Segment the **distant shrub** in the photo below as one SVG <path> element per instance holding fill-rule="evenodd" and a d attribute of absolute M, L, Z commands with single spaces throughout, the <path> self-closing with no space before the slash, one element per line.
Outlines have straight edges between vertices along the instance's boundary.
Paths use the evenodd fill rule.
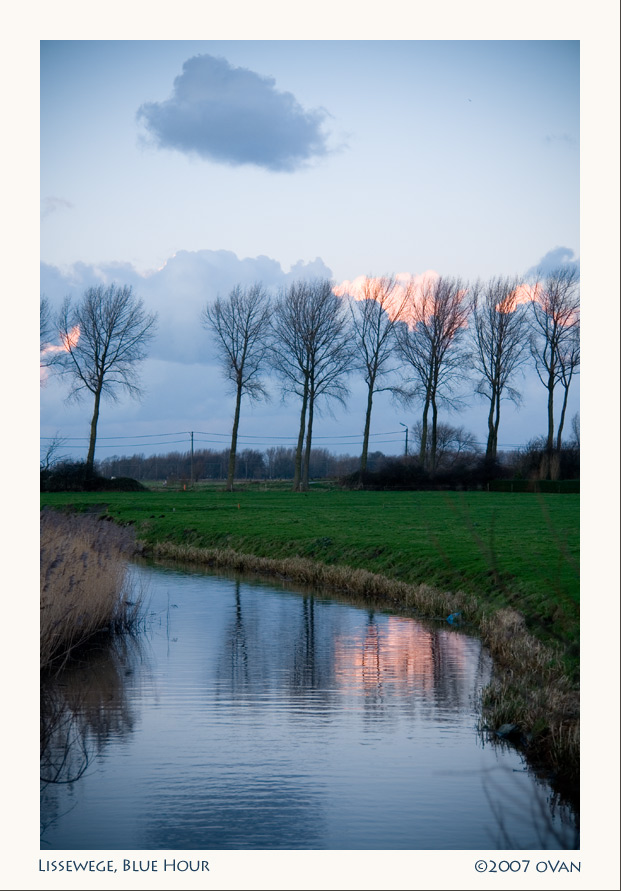
<path fill-rule="evenodd" d="M 580 490 L 580 482 L 578 479 L 572 480 L 535 480 L 513 479 L 503 479 L 490 482 L 489 487 L 490 491 L 497 492 L 531 492 L 565 494 L 579 494 Z"/>
<path fill-rule="evenodd" d="M 559 451 L 554 450 L 552 457 L 547 453 L 545 437 L 539 437 L 532 440 L 523 448 L 516 453 L 511 461 L 511 475 L 514 479 L 537 480 L 542 482 L 547 478 L 555 481 L 578 480 L 580 476 L 580 449 L 577 442 L 571 441 Z"/>
<path fill-rule="evenodd" d="M 490 480 L 504 472 L 496 462 L 491 462 L 482 457 L 475 460 L 470 455 L 446 468 L 438 470 L 434 473 L 427 471 L 416 458 L 400 457 L 386 460 L 378 470 L 361 472 L 360 470 L 341 478 L 340 483 L 342 487 L 351 489 L 360 488 L 371 490 L 426 490 L 451 489 L 480 489 L 487 486 Z"/>
<path fill-rule="evenodd" d="M 73 462 L 67 461 L 55 465 L 51 468 L 42 469 L 40 475 L 40 488 L 42 492 L 91 491 L 144 491 L 145 487 L 135 479 L 124 477 L 109 479 L 95 473 L 87 475 L 85 462 Z"/>

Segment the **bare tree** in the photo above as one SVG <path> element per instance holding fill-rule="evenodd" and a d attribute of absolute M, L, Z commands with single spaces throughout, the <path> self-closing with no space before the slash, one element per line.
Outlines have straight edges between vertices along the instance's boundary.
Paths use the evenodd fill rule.
<path fill-rule="evenodd" d="M 456 427 L 443 423 L 438 423 L 437 428 L 436 459 L 436 469 L 449 470 L 462 462 L 473 461 L 480 456 L 480 449 L 475 434 L 466 430 L 462 427 Z M 422 432 L 422 422 L 418 420 L 412 428 L 413 440 L 420 447 Z"/>
<path fill-rule="evenodd" d="M 578 369 L 580 364 L 580 326 L 579 321 L 572 327 L 571 332 L 559 353 L 559 373 L 560 383 L 563 389 L 563 398 L 557 433 L 556 449 L 560 452 L 562 445 L 562 435 L 564 427 L 570 385 L 574 375 L 579 373 Z"/>
<path fill-rule="evenodd" d="M 235 407 L 228 464 L 227 491 L 233 491 L 235 474 L 237 443 L 241 404 L 244 395 L 253 400 L 267 398 L 268 394 L 259 376 L 264 369 L 267 350 L 271 308 L 269 297 L 260 282 L 246 288 L 236 285 L 225 299 L 218 297 L 214 303 L 206 306 L 202 311 L 201 320 L 204 327 L 213 333 L 224 376 L 232 385 L 235 395 Z"/>
<path fill-rule="evenodd" d="M 44 471 L 48 470 L 54 465 L 67 460 L 67 456 L 59 453 L 61 449 L 65 447 L 66 443 L 66 439 L 62 437 L 57 430 L 55 434 L 52 438 L 46 438 L 46 444 L 41 447 L 40 469 Z"/>
<path fill-rule="evenodd" d="M 436 469 L 438 431 L 438 409 L 441 404 L 454 408 L 459 404 L 459 397 L 454 394 L 456 381 L 462 377 L 468 354 L 463 345 L 470 308 L 466 285 L 458 279 L 442 277 L 428 277 L 420 284 L 409 286 L 408 323 L 397 325 L 397 339 L 400 353 L 412 370 L 413 396 L 421 399 L 423 407 L 419 454 L 420 463 L 432 472 Z M 428 448 L 430 410 L 431 414 L 431 440 Z"/>
<path fill-rule="evenodd" d="M 50 340 L 53 328 L 51 314 L 51 309 L 49 301 L 46 297 L 42 296 L 40 298 L 40 352 L 44 353 L 45 349 L 50 345 Z"/>
<path fill-rule="evenodd" d="M 52 344 L 52 339 L 55 332 L 52 310 L 49 301 L 46 297 L 40 296 L 40 382 L 42 387 L 46 380 L 46 370 L 62 364 L 62 355 L 65 346 Z"/>
<path fill-rule="evenodd" d="M 390 375 L 399 368 L 398 354 L 395 349 L 396 343 L 395 328 L 398 322 L 403 320 L 409 292 L 391 274 L 375 278 L 367 276 L 353 295 L 357 299 L 350 305 L 354 338 L 359 366 L 363 372 L 367 390 L 367 399 L 360 470 L 365 472 L 367 465 L 371 418 L 374 394 L 383 391 L 397 392 L 398 387 L 389 383 Z"/>
<path fill-rule="evenodd" d="M 529 357 L 528 347 L 527 308 L 522 299 L 522 295 L 518 279 L 493 278 L 483 285 L 475 286 L 473 296 L 473 339 L 474 343 L 473 366 L 481 375 L 475 391 L 489 402 L 486 459 L 493 461 L 497 455 L 501 400 L 507 398 L 519 406 L 522 396 L 510 383 L 518 370 Z"/>
<path fill-rule="evenodd" d="M 74 306 L 69 298 L 65 300 L 58 319 L 60 337 L 65 349 L 63 371 L 72 379 L 68 399 L 81 399 L 87 390 L 94 396 L 94 405 L 90 428 L 89 448 L 86 463 L 86 476 L 92 476 L 100 406 L 103 396 L 116 402 L 119 389 L 136 399 L 142 396 L 136 365 L 146 357 L 146 346 L 154 335 L 157 316 L 146 312 L 142 300 L 136 298 L 130 286 L 118 286 L 113 284 L 107 287 L 99 286 L 86 289 L 81 300 Z"/>
<path fill-rule="evenodd" d="M 330 280 L 319 279 L 312 281 L 296 281 L 281 296 L 274 310 L 271 362 L 282 383 L 283 398 L 290 394 L 296 394 L 301 400 L 300 422 L 295 461 L 293 489 L 297 491 L 308 489 L 310 460 L 314 415 L 320 399 L 334 399 L 344 404 L 348 393 L 344 380 L 352 365 L 351 339 L 348 330 L 346 304 L 333 292 Z"/>
<path fill-rule="evenodd" d="M 533 287 L 530 347 L 538 376 L 547 391 L 547 426 L 546 449 L 548 464 L 546 476 L 554 478 L 556 464 L 553 460 L 555 420 L 554 413 L 554 396 L 557 385 L 561 383 L 564 389 L 563 411 L 562 416 L 563 421 L 571 379 L 579 363 L 579 310 L 580 306 L 579 273 L 577 267 L 562 267 L 552 271 Z M 556 445 L 560 448 L 562 423 Z"/>
<path fill-rule="evenodd" d="M 573 436 L 573 441 L 575 445 L 579 450 L 580 446 L 580 413 L 576 412 L 572 418 L 571 423 L 572 432 Z"/>

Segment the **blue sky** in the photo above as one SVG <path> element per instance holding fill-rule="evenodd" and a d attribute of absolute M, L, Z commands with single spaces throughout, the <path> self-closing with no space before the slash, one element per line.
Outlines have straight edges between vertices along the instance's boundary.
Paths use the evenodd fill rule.
<path fill-rule="evenodd" d="M 579 260 L 580 42 L 559 40 L 145 41 L 42 41 L 41 52 L 41 291 L 54 303 L 100 281 L 129 284 L 160 317 L 159 333 L 141 373 L 147 389 L 145 401 L 103 405 L 98 456 L 123 453 L 122 442 L 141 443 L 140 435 L 195 430 L 229 433 L 233 401 L 224 393 L 209 338 L 198 322 L 201 307 L 237 283 L 259 279 L 274 290 L 297 276 L 328 275 L 338 282 L 365 274 L 437 272 L 472 279 L 523 273 L 553 258 Z M 520 444 L 545 431 L 545 390 L 531 373 L 520 384 L 525 402 L 519 413 L 507 402 L 501 422 L 500 445 Z M 63 384 L 51 379 L 41 392 L 41 436 L 87 437 L 91 405 L 66 406 Z M 281 403 L 275 385 L 271 404 L 244 408 L 239 434 L 279 445 L 269 437 L 296 437 L 297 405 Z M 349 411 L 320 418 L 315 432 L 331 450 L 357 452 L 341 438 L 362 432 L 364 384 L 352 378 Z M 372 432 L 379 435 L 418 421 L 418 406 L 405 410 L 381 395 L 376 402 Z M 485 405 L 474 399 L 464 412 L 440 418 L 485 437 Z M 393 454 L 403 447 L 400 435 L 380 447 Z M 578 410 L 578 385 L 572 393 L 569 418 Z"/>

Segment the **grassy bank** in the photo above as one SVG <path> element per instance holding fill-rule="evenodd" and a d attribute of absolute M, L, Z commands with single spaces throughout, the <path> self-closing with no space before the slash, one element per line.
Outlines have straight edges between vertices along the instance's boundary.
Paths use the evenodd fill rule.
<path fill-rule="evenodd" d="M 486 718 L 492 727 L 513 723 L 521 739 L 528 742 L 532 754 L 572 777 L 577 773 L 578 730 L 577 683 L 579 633 L 578 547 L 578 496 L 507 493 L 389 492 L 342 491 L 331 487 L 315 487 L 308 495 L 268 489 L 260 485 L 229 494 L 216 489 L 105 494 L 105 505 L 101 493 L 42 495 L 43 504 L 106 513 L 122 524 L 130 524 L 147 549 L 163 556 L 275 575 L 379 598 L 392 605 L 406 607 L 422 615 L 441 617 L 457 611 L 478 630 L 491 648 L 498 669 L 495 683 L 486 693 Z"/>

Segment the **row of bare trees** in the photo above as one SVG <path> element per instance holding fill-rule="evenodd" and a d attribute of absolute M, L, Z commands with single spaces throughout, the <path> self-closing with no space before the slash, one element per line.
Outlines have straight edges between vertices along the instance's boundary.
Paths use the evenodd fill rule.
<path fill-rule="evenodd" d="M 393 276 L 365 279 L 347 302 L 328 280 L 295 282 L 274 301 L 259 284 L 247 289 L 235 288 L 227 299 L 219 299 L 203 311 L 203 325 L 214 333 L 226 377 L 235 384 L 236 398 L 228 487 L 233 489 L 235 448 L 242 396 L 259 399 L 267 394 L 260 375 L 272 371 L 279 377 L 283 398 L 293 395 L 300 401 L 300 417 L 294 483 L 295 490 L 308 488 L 313 424 L 316 410 L 326 399 L 344 403 L 348 395 L 347 376 L 353 372 L 363 373 L 367 389 L 361 468 L 366 469 L 374 394 L 385 391 L 408 405 L 416 400 L 422 407 L 419 441 L 419 461 L 432 473 L 438 462 L 439 408 L 457 409 L 464 402 L 463 381 L 476 375 L 476 393 L 489 403 L 486 459 L 496 461 L 502 401 L 508 399 L 519 405 L 522 396 L 514 383 L 522 366 L 531 359 L 548 393 L 547 451 L 551 460 L 555 448 L 560 451 L 570 383 L 579 366 L 579 279 L 577 270 L 563 267 L 533 285 L 523 285 L 518 278 L 499 277 L 469 285 L 457 278 L 429 277 L 422 281 L 405 281 Z M 555 444 L 554 396 L 559 384 L 564 393 Z"/>
<path fill-rule="evenodd" d="M 396 276 L 368 277 L 351 290 L 335 289 L 330 280 L 296 281 L 273 298 L 259 282 L 245 288 L 239 285 L 203 308 L 200 321 L 212 335 L 221 368 L 234 393 L 235 401 L 226 487 L 233 488 L 242 401 L 268 398 L 265 375 L 275 374 L 284 400 L 293 396 L 299 401 L 299 424 L 293 485 L 296 490 L 308 489 L 313 426 L 317 412 L 331 402 L 345 403 L 349 393 L 347 377 L 354 372 L 364 376 L 367 394 L 360 470 L 366 470 L 374 395 L 384 390 L 405 404 L 419 403 L 422 409 L 418 440 L 420 464 L 433 473 L 438 463 L 439 411 L 442 407 L 457 408 L 464 403 L 463 382 L 476 376 L 475 392 L 489 403 L 486 459 L 496 460 L 502 400 L 521 401 L 515 378 L 529 358 L 547 392 L 547 450 L 551 473 L 553 453 L 561 448 L 570 384 L 579 367 L 579 276 L 575 268 L 561 268 L 529 286 L 507 277 L 469 284 L 457 278 L 429 276 L 420 281 Z M 89 391 L 94 401 L 86 473 L 92 474 L 101 398 L 117 398 L 120 391 L 140 396 L 137 366 L 147 356 L 147 346 L 155 332 L 157 320 L 127 286 L 90 287 L 75 306 L 68 298 L 53 322 L 48 302 L 41 300 L 41 366 L 57 365 L 70 379 L 70 397 L 77 399 Z M 562 393 L 560 419 L 555 432 L 555 395 L 560 386 Z M 51 329 L 57 329 L 61 346 L 51 346 Z"/>

